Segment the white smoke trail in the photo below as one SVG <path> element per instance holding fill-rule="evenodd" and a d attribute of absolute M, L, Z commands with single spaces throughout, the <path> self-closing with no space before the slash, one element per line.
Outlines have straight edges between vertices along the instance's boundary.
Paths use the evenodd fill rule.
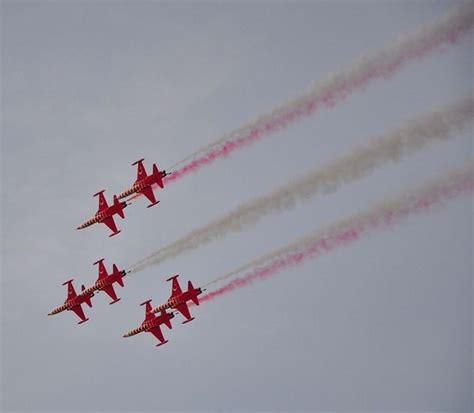
<path fill-rule="evenodd" d="M 318 250 L 329 250 L 346 241 L 356 239 L 366 231 L 373 228 L 388 225 L 397 220 L 413 213 L 420 212 L 431 206 L 465 191 L 471 190 L 474 185 L 474 161 L 472 157 L 463 167 L 459 168 L 430 181 L 415 189 L 404 192 L 395 199 L 384 201 L 365 211 L 357 213 L 348 218 L 339 221 L 323 229 L 315 231 L 307 236 L 299 238 L 293 243 L 257 258 L 242 266 L 210 281 L 202 287 L 206 287 L 234 276 L 240 273 L 252 270 L 285 256 L 307 251 L 315 245 L 314 253 Z M 349 234 L 346 240 L 340 234 Z"/>
<path fill-rule="evenodd" d="M 129 270 L 136 272 L 209 242 L 231 231 L 238 231 L 249 225 L 254 223 L 268 213 L 293 208 L 298 201 L 306 201 L 316 194 L 332 192 L 344 185 L 369 174 L 376 168 L 388 162 L 398 162 L 401 158 L 421 149 L 430 143 L 448 139 L 454 136 L 453 132 L 459 131 L 466 127 L 474 116 L 474 99 L 470 96 L 458 100 L 442 108 L 409 121 L 393 132 L 377 138 L 372 138 L 366 145 L 357 147 L 346 155 L 328 164 L 324 167 L 314 170 L 305 176 L 291 180 L 289 183 L 271 192 L 240 206 L 218 219 L 174 242 L 133 265 Z"/>
<path fill-rule="evenodd" d="M 431 182 L 415 191 L 406 192 L 399 197 L 386 202 L 361 214 L 357 214 L 332 226 L 325 231 L 317 232 L 301 241 L 287 247 L 256 260 L 241 268 L 250 270 L 242 276 L 231 280 L 219 288 L 204 295 L 200 298 L 201 303 L 250 285 L 257 280 L 264 280 L 274 275 L 283 269 L 300 264 L 306 260 L 322 253 L 345 246 L 377 229 L 389 228 L 412 215 L 419 214 L 458 196 L 470 193 L 474 190 L 474 164 L 472 160 L 462 169 L 454 172 L 447 176 Z M 207 286 L 236 274 L 236 270 L 207 284 Z"/>
<path fill-rule="evenodd" d="M 374 53 L 361 56 L 352 64 L 322 81 L 314 82 L 305 93 L 276 107 L 269 112 L 258 117 L 230 133 L 224 135 L 213 142 L 197 150 L 171 167 L 171 169 L 190 161 L 231 141 L 246 140 L 246 136 L 256 135 L 260 136 L 284 126 L 302 117 L 313 113 L 318 105 L 331 106 L 338 101 L 342 100 L 349 94 L 367 85 L 371 80 L 379 78 L 387 78 L 409 61 L 420 58 L 446 44 L 453 43 L 472 28 L 474 23 L 474 4 L 470 2 L 453 8 L 435 22 L 428 24 L 412 33 L 402 35 L 382 49 Z M 194 168 L 185 169 L 187 173 L 197 169 Z M 178 169 L 177 174 L 182 175 Z"/>

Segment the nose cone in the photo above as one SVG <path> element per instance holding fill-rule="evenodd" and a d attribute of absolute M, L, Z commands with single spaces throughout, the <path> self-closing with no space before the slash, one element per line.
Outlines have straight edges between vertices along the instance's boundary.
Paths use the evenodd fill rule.
<path fill-rule="evenodd" d="M 54 315 L 58 313 L 57 309 L 54 309 L 52 310 L 46 315 L 50 316 Z"/>

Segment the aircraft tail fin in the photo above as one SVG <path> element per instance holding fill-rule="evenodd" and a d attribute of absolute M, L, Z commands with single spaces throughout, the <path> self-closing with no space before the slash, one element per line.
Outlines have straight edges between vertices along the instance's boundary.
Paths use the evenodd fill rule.
<path fill-rule="evenodd" d="M 161 187 L 159 188 L 164 188 L 164 186 L 162 178 L 162 174 L 155 163 L 154 162 L 152 172 L 153 176 L 156 181 L 156 183 Z"/>
<path fill-rule="evenodd" d="M 113 273 L 116 274 L 117 274 L 116 279 L 117 279 L 117 283 L 122 287 L 124 287 L 123 278 L 123 273 L 120 271 L 118 269 L 116 265 L 117 264 L 113 264 Z"/>
<path fill-rule="evenodd" d="M 192 302 L 196 305 L 199 305 L 199 303 L 197 295 L 196 295 L 191 298 Z M 188 281 L 188 291 L 193 291 L 194 289 L 194 287 L 191 281 Z"/>
<path fill-rule="evenodd" d="M 116 207 L 116 211 L 119 216 L 123 219 L 124 217 L 124 210 L 123 212 L 124 207 L 123 203 L 120 201 L 119 200 L 115 194 L 114 196 L 114 206 Z"/>
<path fill-rule="evenodd" d="M 163 319 L 163 323 L 170 329 L 172 329 L 171 321 L 170 321 L 174 316 L 174 314 L 172 313 L 167 313 L 165 309 L 161 310 L 161 312 Z"/>
<path fill-rule="evenodd" d="M 88 296 L 84 296 L 84 301 L 91 309 L 92 307 L 91 296 L 90 295 Z M 86 289 L 86 288 L 83 284 L 81 287 L 81 291 L 85 291 Z"/>

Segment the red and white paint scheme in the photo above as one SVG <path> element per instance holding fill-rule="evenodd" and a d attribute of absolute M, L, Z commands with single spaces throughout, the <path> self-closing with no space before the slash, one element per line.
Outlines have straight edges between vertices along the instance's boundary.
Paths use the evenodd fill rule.
<path fill-rule="evenodd" d="M 82 320 L 77 324 L 81 324 L 89 320 L 85 315 L 81 306 L 84 302 L 90 307 L 92 307 L 91 298 L 94 295 L 92 291 L 85 294 L 85 288 L 83 284 L 81 288 L 82 292 L 79 296 L 76 292 L 73 285 L 73 279 L 70 279 L 62 284 L 68 286 L 68 294 L 64 304 L 52 310 L 48 315 L 48 316 L 57 314 L 66 310 L 75 312 L 75 314 Z"/>
<path fill-rule="evenodd" d="M 113 300 L 108 304 L 113 304 L 121 300 L 117 297 L 113 285 L 114 283 L 118 283 L 122 287 L 124 287 L 123 278 L 126 274 L 126 271 L 122 270 L 122 271 L 117 268 L 116 264 L 113 264 L 112 271 L 109 275 L 107 271 L 103 262 L 105 258 L 102 258 L 94 263 L 94 265 L 98 265 L 98 277 L 95 283 L 90 287 L 84 290 L 82 294 L 92 293 L 96 291 L 103 291 Z"/>
<path fill-rule="evenodd" d="M 186 319 L 182 324 L 192 321 L 195 318 L 191 316 L 188 306 L 187 301 L 192 301 L 195 305 L 199 305 L 198 296 L 205 290 L 200 288 L 194 288 L 194 287 L 191 281 L 188 281 L 188 290 L 184 292 L 182 290 L 177 279 L 179 275 L 175 275 L 167 279 L 167 281 L 172 281 L 172 291 L 170 296 L 167 302 L 157 307 L 152 310 L 153 313 L 157 313 L 163 310 L 168 309 L 175 309 L 181 313 Z"/>
<path fill-rule="evenodd" d="M 164 337 L 160 327 L 163 323 L 170 329 L 172 329 L 171 321 L 170 320 L 174 317 L 174 313 L 167 313 L 166 310 L 162 310 L 160 315 L 157 316 L 152 312 L 151 301 L 150 299 L 139 305 L 145 305 L 145 319 L 139 327 L 132 330 L 126 333 L 123 337 L 129 337 L 133 336 L 142 332 L 148 332 L 154 335 L 160 342 L 160 343 L 156 345 L 157 347 L 162 345 L 168 342 Z"/>
<path fill-rule="evenodd" d="M 122 231 L 118 230 L 117 229 L 113 216 L 113 215 L 118 214 L 123 220 L 124 216 L 123 209 L 127 206 L 127 202 L 120 202 L 116 195 L 114 195 L 114 203 L 110 206 L 108 205 L 104 195 L 105 190 L 102 190 L 92 196 L 99 196 L 99 204 L 98 209 L 95 215 L 90 219 L 86 221 L 77 227 L 78 230 L 85 228 L 92 225 L 96 223 L 102 223 L 108 226 L 112 230 L 112 234 L 109 235 L 109 237 L 116 235 Z"/>
<path fill-rule="evenodd" d="M 137 165 L 137 176 L 136 180 L 132 186 L 117 196 L 121 199 L 133 194 L 142 194 L 148 198 L 151 203 L 147 207 L 153 206 L 159 203 L 156 199 L 152 186 L 157 184 L 160 188 L 164 188 L 163 178 L 170 174 L 164 170 L 160 171 L 155 163 L 153 166 L 151 175 L 147 175 L 145 168 L 143 164 L 144 158 L 143 158 L 131 164 L 133 166 Z"/>

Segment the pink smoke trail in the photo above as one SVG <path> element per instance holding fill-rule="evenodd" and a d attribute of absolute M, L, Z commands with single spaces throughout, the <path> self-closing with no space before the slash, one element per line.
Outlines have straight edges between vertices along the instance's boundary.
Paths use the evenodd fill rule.
<path fill-rule="evenodd" d="M 242 277 L 234 279 L 220 288 L 206 294 L 201 298 L 201 302 L 209 301 L 217 297 L 247 286 L 258 280 L 263 280 L 286 268 L 295 266 L 319 254 L 333 250 L 340 247 L 346 246 L 377 229 L 388 228 L 412 215 L 419 214 L 443 202 L 457 197 L 463 194 L 470 193 L 474 190 L 474 176 L 471 171 L 470 176 L 465 176 L 453 183 L 439 188 L 418 198 L 409 197 L 405 203 L 393 208 L 389 208 L 374 214 L 367 219 L 322 238 L 318 239 L 300 251 L 285 255 L 277 258 L 265 265 L 260 266 L 249 272 Z"/>
<path fill-rule="evenodd" d="M 269 113 L 231 133 L 189 156 L 185 160 L 196 157 L 164 179 L 166 183 L 173 182 L 210 164 L 220 158 L 225 158 L 235 151 L 251 144 L 271 133 L 286 127 L 291 123 L 315 113 L 319 109 L 325 106 L 329 108 L 342 101 L 351 93 L 362 88 L 373 80 L 380 78 L 388 78 L 410 61 L 420 59 L 429 53 L 447 44 L 454 44 L 473 27 L 474 21 L 472 3 L 454 9 L 435 22 L 422 28 L 416 33 L 402 37 L 392 44 L 371 56 L 364 56 L 346 69 L 324 81 L 318 83 L 303 95 L 276 108 Z M 196 156 L 204 150 L 208 150 L 204 155 Z"/>

